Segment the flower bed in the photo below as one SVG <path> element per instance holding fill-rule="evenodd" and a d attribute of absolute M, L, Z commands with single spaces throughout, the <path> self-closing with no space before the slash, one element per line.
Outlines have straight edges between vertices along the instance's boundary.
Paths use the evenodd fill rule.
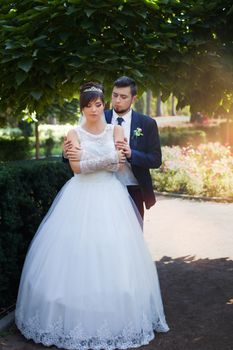
<path fill-rule="evenodd" d="M 151 170 L 154 187 L 157 191 L 163 191 L 210 197 L 233 197 L 233 156 L 230 147 L 223 146 L 219 143 L 209 143 L 207 144 L 200 144 L 195 150 L 192 146 L 182 148 L 178 146 L 168 147 L 166 146 L 162 148 L 163 158 L 163 163 L 159 170 Z"/>

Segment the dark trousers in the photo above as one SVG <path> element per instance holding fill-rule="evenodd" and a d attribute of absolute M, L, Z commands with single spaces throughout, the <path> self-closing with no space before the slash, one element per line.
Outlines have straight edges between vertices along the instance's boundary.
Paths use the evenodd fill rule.
<path fill-rule="evenodd" d="M 136 186 L 132 185 L 134 186 L 127 186 L 128 192 L 133 200 L 143 220 L 144 216 L 144 212 L 143 199 L 141 191 L 139 187 L 140 186 Z"/>

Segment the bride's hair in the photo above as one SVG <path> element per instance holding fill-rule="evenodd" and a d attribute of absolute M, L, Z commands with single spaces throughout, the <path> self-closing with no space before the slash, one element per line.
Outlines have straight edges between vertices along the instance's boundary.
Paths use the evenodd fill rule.
<path fill-rule="evenodd" d="M 90 102 L 93 101 L 97 100 L 99 97 L 102 102 L 104 105 L 104 95 L 103 86 L 100 84 L 96 82 L 86 82 L 88 83 L 84 83 L 80 88 L 80 107 L 81 111 L 84 107 L 87 107 Z"/>

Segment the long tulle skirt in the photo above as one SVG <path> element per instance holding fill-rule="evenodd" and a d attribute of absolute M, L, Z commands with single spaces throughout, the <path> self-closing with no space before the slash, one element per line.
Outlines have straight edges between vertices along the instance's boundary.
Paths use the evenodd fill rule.
<path fill-rule="evenodd" d="M 154 331 L 161 332 L 169 331 L 164 315 L 157 272 L 144 241 L 140 224 L 127 192 L 113 174 L 101 171 L 99 174 L 77 175 L 67 182 L 58 195 L 48 213 L 42 222 L 32 242 L 26 258 L 21 278 L 16 309 L 16 324 L 25 337 L 47 346 L 54 345 L 60 348 L 81 350 L 88 349 L 123 349 L 140 346 L 149 342 L 154 336 Z"/>

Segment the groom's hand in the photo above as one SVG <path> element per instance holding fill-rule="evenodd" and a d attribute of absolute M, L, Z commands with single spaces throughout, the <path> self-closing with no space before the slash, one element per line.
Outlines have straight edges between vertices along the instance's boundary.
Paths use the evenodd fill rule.
<path fill-rule="evenodd" d="M 116 141 L 116 143 L 115 144 L 117 149 L 122 150 L 123 150 L 124 154 L 125 154 L 126 158 L 131 158 L 131 149 L 127 141 L 127 138 L 124 138 L 124 141 Z"/>
<path fill-rule="evenodd" d="M 74 147 L 72 143 L 72 141 L 68 140 L 66 136 L 64 137 L 63 148 L 63 153 L 64 157 L 72 161 L 80 161 L 81 155 L 81 148 L 79 147 Z"/>
<path fill-rule="evenodd" d="M 63 145 L 63 154 L 64 158 L 68 159 L 68 155 L 67 154 L 68 150 L 72 149 L 73 145 L 72 147 L 72 142 L 70 140 L 69 141 L 65 135 Z"/>
<path fill-rule="evenodd" d="M 132 155 L 131 149 L 128 143 L 126 141 L 123 148 L 124 153 L 127 159 L 128 157 L 128 159 L 131 158 L 131 153 Z"/>
<path fill-rule="evenodd" d="M 125 143 L 129 142 L 128 141 L 126 137 L 124 137 L 124 141 L 116 141 L 115 143 L 115 147 L 119 150 L 123 150 L 124 148 Z"/>
<path fill-rule="evenodd" d="M 81 159 L 82 152 L 80 147 L 75 147 L 73 148 L 68 150 L 67 152 L 67 156 L 70 161 L 80 161 Z"/>

